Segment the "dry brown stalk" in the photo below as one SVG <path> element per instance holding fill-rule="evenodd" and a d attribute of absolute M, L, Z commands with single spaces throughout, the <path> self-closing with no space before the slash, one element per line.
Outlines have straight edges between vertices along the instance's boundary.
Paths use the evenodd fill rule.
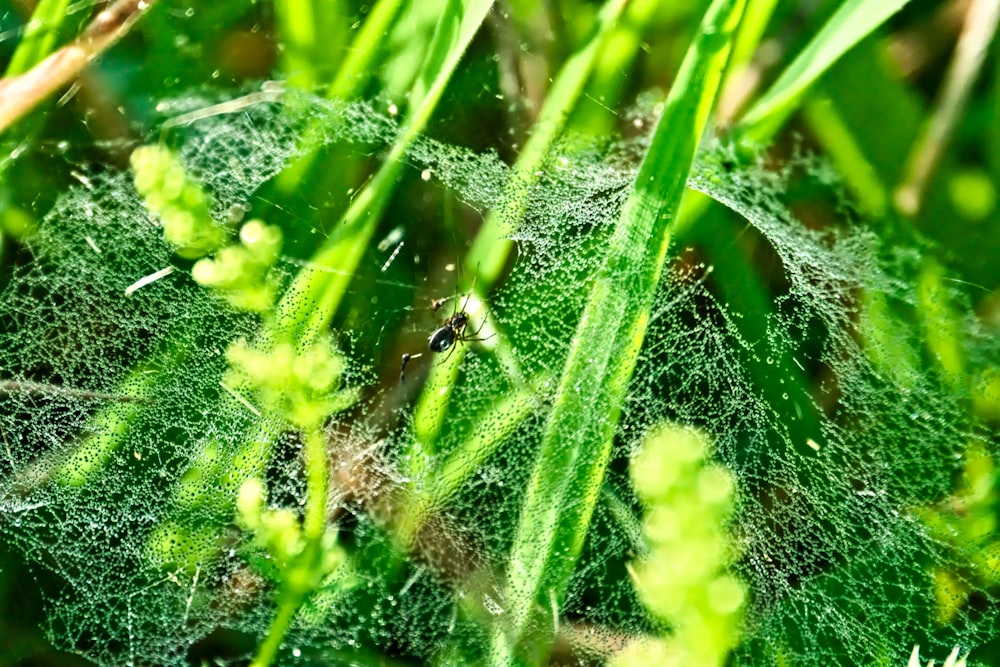
<path fill-rule="evenodd" d="M 90 61 L 102 53 L 124 35 L 155 0 L 119 0 L 98 14 L 75 41 L 57 50 L 24 74 L 0 80 L 0 133 L 7 129 L 45 99 L 74 81 Z"/>

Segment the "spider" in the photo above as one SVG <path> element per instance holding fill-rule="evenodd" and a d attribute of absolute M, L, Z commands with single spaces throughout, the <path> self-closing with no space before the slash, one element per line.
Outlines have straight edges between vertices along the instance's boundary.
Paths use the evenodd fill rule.
<path fill-rule="evenodd" d="M 484 341 L 491 337 L 480 338 L 479 334 L 485 325 L 485 318 L 476 331 L 470 333 L 466 332 L 471 316 L 465 311 L 473 293 L 469 291 L 460 308 L 456 307 L 455 311 L 435 330 L 428 336 L 428 347 L 432 353 L 438 353 L 449 352 L 441 362 L 447 361 L 453 351 L 456 342 L 466 343 Z M 421 353 L 411 354 L 405 352 L 402 356 L 400 375 L 400 383 L 405 382 L 405 368 L 410 361 L 423 355 Z M 452 297 L 436 299 L 432 302 L 432 309 L 436 311 Z"/>

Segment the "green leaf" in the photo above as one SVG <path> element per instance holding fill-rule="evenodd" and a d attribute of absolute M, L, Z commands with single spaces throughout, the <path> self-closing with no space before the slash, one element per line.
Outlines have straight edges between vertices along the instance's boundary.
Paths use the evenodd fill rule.
<path fill-rule="evenodd" d="M 6 76 L 16 76 L 28 71 L 51 53 L 66 17 L 70 2 L 66 0 L 40 0 L 25 28 L 24 35 L 9 63 L 6 72 Z"/>
<path fill-rule="evenodd" d="M 748 111 L 740 123 L 738 132 L 745 138 L 755 142 L 766 142 L 796 108 L 803 93 L 843 55 L 907 4 L 909 0 L 847 0 L 827 22 L 817 35 L 784 71 L 771 87 Z"/>

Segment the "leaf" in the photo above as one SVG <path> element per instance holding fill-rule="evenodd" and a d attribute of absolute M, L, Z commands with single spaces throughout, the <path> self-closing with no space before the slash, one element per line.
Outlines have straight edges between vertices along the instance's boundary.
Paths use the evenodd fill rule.
<path fill-rule="evenodd" d="M 732 41 L 745 5 L 743 0 L 715 0 L 708 9 L 699 32 L 688 51 L 642 163 L 636 183 L 609 242 L 605 263 L 594 281 L 565 366 L 526 493 L 507 574 L 506 613 L 493 628 L 492 665 L 511 665 L 523 651 L 535 657 L 546 650 L 547 641 L 527 635 L 544 626 L 539 614 L 556 614 L 586 535 L 593 509 L 599 497 L 620 410 L 645 332 L 652 300 L 664 265 L 673 221 L 698 144 L 708 121 L 727 63 Z"/>
<path fill-rule="evenodd" d="M 785 70 L 766 93 L 750 109 L 739 124 L 738 132 L 751 141 L 764 143 L 795 109 L 806 90 L 842 56 L 906 5 L 910 0 L 847 0 L 827 22 L 817 35 Z"/>

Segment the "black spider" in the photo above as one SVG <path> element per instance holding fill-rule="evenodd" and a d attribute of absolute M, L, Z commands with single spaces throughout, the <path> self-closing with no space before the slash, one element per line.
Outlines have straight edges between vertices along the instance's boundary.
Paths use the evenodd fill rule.
<path fill-rule="evenodd" d="M 444 363 L 453 351 L 456 342 L 466 343 L 488 340 L 477 336 L 485 325 L 485 318 L 479 328 L 475 332 L 465 333 L 471 316 L 465 310 L 472 295 L 471 291 L 466 297 L 460 308 L 456 308 L 452 315 L 445 320 L 440 327 L 431 333 L 428 339 L 428 347 L 432 353 L 441 353 L 451 350 L 441 363 Z M 400 376 L 401 383 L 405 381 L 405 368 L 411 360 L 421 356 L 421 353 L 414 354 L 404 353 L 402 357 Z M 448 300 L 453 297 L 439 298 L 432 303 L 432 309 L 437 310 Z"/>

